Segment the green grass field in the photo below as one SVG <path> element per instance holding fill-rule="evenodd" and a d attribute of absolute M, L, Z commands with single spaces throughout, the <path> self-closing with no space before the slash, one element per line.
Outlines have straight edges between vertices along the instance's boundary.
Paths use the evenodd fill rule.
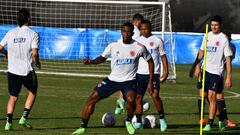
<path fill-rule="evenodd" d="M 4 131 L 6 107 L 8 98 L 6 75 L 5 73 L 0 73 L 0 134 L 25 135 L 69 135 L 80 126 L 80 117 L 82 108 L 88 96 L 94 87 L 102 78 L 71 77 L 67 76 L 43 75 L 38 75 L 39 83 L 40 84 L 39 89 L 38 97 L 30 115 L 30 120 L 33 126 L 33 130 L 28 130 L 23 128 L 18 125 L 18 121 L 22 114 L 27 90 L 23 89 L 19 98 L 14 115 L 14 122 L 13 120 L 14 131 L 8 132 Z M 198 90 L 195 89 L 196 79 L 190 79 L 188 76 L 188 70 L 190 69 L 190 65 L 177 65 L 177 83 L 175 84 L 167 82 L 161 85 L 161 92 L 160 94 L 163 100 L 165 109 L 166 117 L 170 126 L 167 131 L 163 133 L 157 128 L 153 129 L 148 129 L 138 130 L 135 134 L 149 135 L 160 134 L 166 134 L 171 135 L 175 134 L 182 135 L 188 135 L 199 134 L 199 130 L 197 110 L 197 100 Z M 101 116 L 106 112 L 113 112 L 115 107 L 116 93 L 114 95 L 98 103 L 95 108 L 95 111 L 90 120 L 87 134 L 107 135 L 108 134 L 120 135 L 127 134 L 127 132 L 123 124 L 124 115 L 117 116 L 117 125 L 112 128 L 106 128 L 101 125 Z M 215 118 L 215 125 L 213 131 L 208 133 L 217 135 L 221 134 L 232 135 L 240 134 L 240 110 L 239 106 L 240 102 L 240 87 L 239 78 L 240 68 L 233 67 L 233 86 L 231 90 L 225 90 L 226 101 L 228 110 L 228 117 L 239 125 L 234 128 L 227 128 L 227 130 L 223 132 L 218 131 L 218 125 L 217 127 L 218 120 Z M 152 105 L 152 101 L 151 104 L 150 110 L 143 115 L 152 114 L 156 114 L 155 108 Z M 148 94 L 144 97 L 150 101 Z M 207 107 L 205 111 L 207 113 Z"/>

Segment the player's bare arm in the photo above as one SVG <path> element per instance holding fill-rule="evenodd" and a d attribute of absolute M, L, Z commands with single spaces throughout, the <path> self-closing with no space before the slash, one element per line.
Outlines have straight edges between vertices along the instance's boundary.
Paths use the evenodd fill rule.
<path fill-rule="evenodd" d="M 7 57 L 7 52 L 1 44 L 0 45 L 0 53 L 2 53 L 3 54 L 6 59 Z"/>
<path fill-rule="evenodd" d="M 202 51 L 204 50 L 199 50 L 198 54 L 190 70 L 189 75 L 191 78 L 192 78 L 195 73 L 195 76 L 199 77 L 201 73 L 200 65 L 200 61 L 202 60 L 204 52 Z"/>
<path fill-rule="evenodd" d="M 152 58 L 151 57 L 148 61 L 149 71 L 149 77 L 148 90 L 151 95 L 153 92 L 153 82 L 154 68 L 154 62 Z"/>
<path fill-rule="evenodd" d="M 168 63 L 167 59 L 166 54 L 165 54 L 161 56 L 161 58 L 163 66 L 163 73 L 161 77 L 160 76 L 160 81 L 162 84 L 165 80 L 166 81 L 167 78 L 169 73 L 168 67 Z"/>
<path fill-rule="evenodd" d="M 41 69 L 41 64 L 39 59 L 38 48 L 33 48 L 32 51 L 32 57 L 35 64 L 38 69 Z"/>
<path fill-rule="evenodd" d="M 94 59 L 95 60 L 86 59 L 84 60 L 84 64 L 99 64 L 105 62 L 107 58 L 103 57 L 104 56 L 100 56 Z"/>
<path fill-rule="evenodd" d="M 227 57 L 226 58 L 226 75 L 225 86 L 228 90 L 229 89 L 232 87 L 232 78 L 231 80 L 232 76 L 232 70 L 231 61 L 231 57 L 229 56 Z"/>

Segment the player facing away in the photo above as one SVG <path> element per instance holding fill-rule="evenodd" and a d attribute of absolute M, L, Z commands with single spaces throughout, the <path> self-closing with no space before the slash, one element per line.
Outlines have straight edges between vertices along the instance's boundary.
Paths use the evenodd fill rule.
<path fill-rule="evenodd" d="M 122 39 L 117 42 L 112 42 L 114 43 L 109 44 L 102 54 L 102 55 L 93 60 L 88 60 L 90 59 L 85 60 L 85 64 L 99 64 L 104 62 L 107 58 L 111 56 L 111 72 L 109 76 L 104 79 L 95 87 L 93 91 L 88 98 L 84 107 L 82 111 L 82 123 L 80 128 L 76 130 L 73 134 L 84 134 L 86 131 L 89 119 L 94 110 L 96 103 L 103 99 L 108 97 L 118 90 L 121 90 L 123 94 L 126 101 L 127 117 L 125 123 L 127 130 L 129 134 L 134 134 L 135 130 L 132 124 L 131 125 L 131 120 L 134 114 L 135 109 L 135 105 L 136 91 L 135 93 L 136 86 L 136 82 L 135 78 L 139 59 L 141 57 L 145 59 L 148 63 L 150 75 L 149 73 L 149 82 L 148 87 L 151 91 L 153 86 L 152 82 L 154 67 L 153 59 L 147 50 L 144 46 L 140 45 L 134 40 L 132 40 L 133 32 L 134 27 L 132 23 L 127 22 L 123 24 L 121 29 Z"/>
<path fill-rule="evenodd" d="M 141 23 L 140 29 L 141 33 L 142 36 L 137 39 L 137 41 L 145 46 L 151 55 L 153 59 L 154 63 L 154 68 L 153 87 L 153 91 L 148 91 L 151 97 L 157 111 L 158 111 L 161 131 L 165 131 L 167 128 L 167 123 L 164 116 L 164 110 L 162 101 L 159 95 L 160 87 L 160 79 L 161 77 L 162 83 L 163 82 L 167 79 L 168 75 L 168 62 L 167 60 L 165 48 L 162 39 L 155 36 L 151 33 L 152 25 L 151 27 L 151 22 L 148 20 L 143 20 Z M 142 117 L 141 119 L 143 109 L 142 104 L 143 102 L 143 98 L 146 91 L 149 79 L 149 75 L 148 66 L 147 62 L 140 58 L 136 77 L 137 83 L 136 109 L 135 114 L 136 114 L 137 122 L 134 126 L 136 130 L 137 129 L 142 128 Z M 163 75 L 160 77 L 160 68 L 161 62 L 160 64 L 160 59 L 161 59 L 163 66 Z"/>
<path fill-rule="evenodd" d="M 231 75 L 232 70 L 231 61 L 232 52 L 229 45 L 229 42 L 226 36 L 221 32 L 221 28 L 222 20 L 220 16 L 213 16 L 210 21 L 211 28 L 212 32 L 209 32 L 208 37 L 206 61 L 206 68 L 205 87 L 204 91 L 207 93 L 207 97 L 209 102 L 209 119 L 207 124 L 203 129 L 203 131 L 211 131 L 217 107 L 220 113 L 219 116 L 219 130 L 225 130 L 226 124 L 226 114 L 224 98 L 222 93 L 223 91 L 223 81 L 224 63 L 225 59 L 226 61 L 226 75 L 225 86 L 228 90 L 232 85 L 232 81 L 231 79 L 232 73 Z M 205 45 L 204 39 L 201 47 L 198 53 L 198 56 L 194 63 L 190 72 L 190 76 L 192 76 L 195 71 L 195 75 L 199 78 L 203 77 L 202 76 L 201 74 L 200 61 L 202 60 L 204 53 L 204 43 Z M 201 80 L 203 79 L 198 79 Z"/>
<path fill-rule="evenodd" d="M 132 19 L 132 23 L 134 26 L 134 35 L 132 37 L 133 40 L 136 40 L 139 36 L 140 38 L 140 30 L 139 30 L 141 22 L 144 18 L 141 14 L 138 13 L 134 15 Z M 118 100 L 116 102 L 117 104 L 115 110 L 115 114 L 120 114 L 124 111 L 125 105 L 125 101 L 123 97 L 123 95 L 121 91 L 119 91 L 118 96 Z"/>
<path fill-rule="evenodd" d="M 201 121 L 201 104 L 202 100 L 201 95 L 202 95 L 201 93 L 202 83 L 201 78 L 200 76 L 197 82 L 197 89 L 199 89 L 198 107 L 199 120 L 199 124 Z M 221 102 L 223 102 L 224 108 L 224 109 L 226 112 L 224 112 L 227 122 L 227 126 L 230 127 L 234 127 L 237 125 L 234 122 L 229 119 L 228 120 L 227 111 L 227 110 L 224 97 L 223 92 L 219 94 L 223 97 Z M 224 32 L 224 33 L 227 37 L 228 38 L 230 47 L 233 54 L 231 57 L 231 62 L 234 59 L 236 51 L 236 47 L 232 44 L 230 43 L 231 39 L 231 33 L 229 32 Z M 205 98 L 204 102 L 204 106 L 203 111 L 205 108 L 205 100 L 207 100 L 206 95 L 207 97 L 207 93 L 205 91 L 204 94 L 204 98 Z M 204 125 L 208 124 L 206 122 L 206 120 L 203 115 L 202 124 Z M 219 110 L 217 107 L 216 115 L 219 119 L 220 114 Z M 218 104 L 218 101 L 217 102 Z"/>
<path fill-rule="evenodd" d="M 13 29 L 7 32 L 7 33 L 0 43 L 0 50 L 3 50 L 5 45 L 7 45 L 8 63 L 8 71 L 7 75 L 8 81 L 8 89 L 10 97 L 9 98 L 7 108 L 7 119 L 5 127 L 5 130 L 13 130 L 12 123 L 12 119 L 14 110 L 22 85 L 28 89 L 28 95 L 25 103 L 25 107 L 21 119 L 19 120 L 19 124 L 24 126 L 29 129 L 33 128 L 27 119 L 35 100 L 37 92 L 38 84 L 37 77 L 35 73 L 33 67 L 34 63 L 40 70 L 41 66 L 39 59 L 38 51 L 39 43 L 39 37 L 37 33 L 32 30 L 28 27 L 31 20 L 29 11 L 25 8 L 18 10 L 17 16 L 17 20 L 19 27 Z"/>

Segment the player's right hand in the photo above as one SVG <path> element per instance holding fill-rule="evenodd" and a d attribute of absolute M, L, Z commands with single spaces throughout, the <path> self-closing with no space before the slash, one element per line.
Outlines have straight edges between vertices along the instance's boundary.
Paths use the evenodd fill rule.
<path fill-rule="evenodd" d="M 84 64 L 88 65 L 86 64 L 90 64 L 90 59 L 85 59 L 83 60 Z"/>
<path fill-rule="evenodd" d="M 34 64 L 36 65 L 35 66 L 40 70 L 41 68 L 41 64 L 42 63 L 38 62 Z"/>

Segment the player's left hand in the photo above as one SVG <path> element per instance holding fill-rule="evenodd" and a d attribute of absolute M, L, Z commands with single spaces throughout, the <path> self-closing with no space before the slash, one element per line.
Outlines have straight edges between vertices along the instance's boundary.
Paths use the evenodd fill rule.
<path fill-rule="evenodd" d="M 232 83 L 231 79 L 229 79 L 227 78 L 225 82 L 225 86 L 228 90 L 229 89 L 232 87 Z"/>
<path fill-rule="evenodd" d="M 153 92 L 153 82 L 149 82 L 148 85 L 148 89 L 150 96 Z"/>
<path fill-rule="evenodd" d="M 168 76 L 168 73 L 163 73 L 163 74 L 160 78 L 160 83 L 162 83 L 166 81 Z"/>

